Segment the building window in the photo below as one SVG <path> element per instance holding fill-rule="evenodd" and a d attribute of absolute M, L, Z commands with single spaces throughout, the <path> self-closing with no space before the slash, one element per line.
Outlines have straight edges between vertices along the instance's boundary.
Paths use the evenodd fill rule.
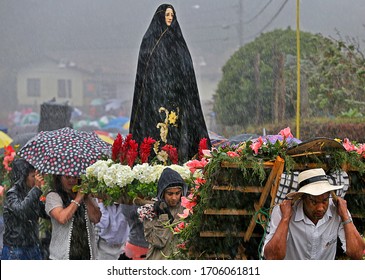
<path fill-rule="evenodd" d="M 69 78 L 68 80 L 64 79 L 59 79 L 58 82 L 58 97 L 61 98 L 72 98 L 72 82 Z"/>
<path fill-rule="evenodd" d="M 30 97 L 40 97 L 40 79 L 38 78 L 30 78 L 28 79 L 27 80 L 27 96 Z"/>

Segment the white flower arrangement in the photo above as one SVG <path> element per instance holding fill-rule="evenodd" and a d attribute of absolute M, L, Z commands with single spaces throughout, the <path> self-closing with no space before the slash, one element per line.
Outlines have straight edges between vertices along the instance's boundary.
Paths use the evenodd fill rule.
<path fill-rule="evenodd" d="M 110 159 L 106 160 L 99 160 L 97 161 L 86 169 L 86 173 L 82 178 L 82 183 L 81 187 L 85 193 L 93 193 L 99 195 L 107 195 L 111 199 L 109 202 L 117 200 L 122 196 L 128 196 L 132 201 L 135 196 L 151 196 L 151 194 L 157 195 L 157 184 L 163 170 L 168 167 L 178 172 L 185 181 L 189 184 L 199 177 L 203 176 L 201 170 L 197 170 L 192 174 L 187 164 L 181 165 L 174 164 L 170 165 L 165 165 L 157 164 L 151 165 L 147 163 L 139 164 L 134 165 L 132 169 L 130 166 L 121 164 Z"/>

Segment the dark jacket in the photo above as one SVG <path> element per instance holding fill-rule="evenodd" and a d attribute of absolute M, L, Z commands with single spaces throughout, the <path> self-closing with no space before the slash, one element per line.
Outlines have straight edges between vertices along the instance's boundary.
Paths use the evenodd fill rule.
<path fill-rule="evenodd" d="M 43 192 L 39 189 L 34 187 L 30 189 L 26 184 L 26 179 L 29 173 L 35 168 L 23 159 L 15 159 L 12 165 L 11 178 L 13 186 L 7 191 L 4 206 L 4 211 L 3 213 L 5 228 L 3 239 L 3 243 L 9 246 L 23 247 L 34 246 L 40 243 L 39 238 L 39 217 L 50 219 L 49 218 L 45 211 L 44 203 L 39 200 Z"/>

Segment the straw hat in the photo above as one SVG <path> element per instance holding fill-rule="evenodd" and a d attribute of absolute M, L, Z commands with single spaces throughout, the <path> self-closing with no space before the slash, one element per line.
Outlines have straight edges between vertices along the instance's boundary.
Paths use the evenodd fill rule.
<path fill-rule="evenodd" d="M 292 199 L 297 196 L 304 194 L 309 194 L 314 196 L 318 196 L 327 192 L 332 191 L 343 188 L 343 185 L 332 185 L 328 182 L 326 172 L 321 168 L 312 169 L 306 170 L 300 173 L 298 177 L 298 186 L 300 187 L 298 191 L 287 194 L 287 198 Z"/>

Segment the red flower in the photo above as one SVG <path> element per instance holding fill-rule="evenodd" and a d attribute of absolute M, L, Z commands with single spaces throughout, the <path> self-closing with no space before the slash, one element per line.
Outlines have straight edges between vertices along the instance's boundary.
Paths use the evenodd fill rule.
<path fill-rule="evenodd" d="M 199 159 L 202 159 L 204 155 L 203 152 L 203 150 L 208 150 L 207 138 L 202 138 L 200 141 L 199 145 L 199 149 L 198 154 Z"/>
<path fill-rule="evenodd" d="M 186 243 L 184 242 L 185 243 L 177 244 L 177 248 L 184 250 L 186 249 Z"/>
<path fill-rule="evenodd" d="M 174 232 L 178 232 L 177 233 L 184 229 L 186 227 L 184 222 L 180 222 L 174 229 Z"/>
<path fill-rule="evenodd" d="M 164 151 L 168 154 L 169 158 L 173 164 L 177 164 L 178 162 L 178 156 L 177 149 L 171 145 L 167 144 L 160 149 Z"/>
<path fill-rule="evenodd" d="M 4 149 L 4 154 L 5 156 L 9 156 L 13 154 L 14 152 L 15 154 L 15 151 L 13 147 L 11 146 L 5 146 Z"/>
<path fill-rule="evenodd" d="M 126 156 L 127 164 L 131 167 L 133 167 L 135 161 L 138 155 L 138 143 L 130 138 L 126 144 L 129 145 L 126 147 L 128 147 Z"/>
<path fill-rule="evenodd" d="M 10 166 L 13 161 L 16 154 L 16 153 L 12 146 L 5 146 L 4 149 L 4 158 L 2 163 L 5 169 L 9 172 L 12 170 L 11 166 Z"/>
<path fill-rule="evenodd" d="M 147 162 L 151 152 L 152 146 L 152 145 L 157 141 L 150 137 L 146 137 L 148 138 L 144 138 L 144 139 L 140 146 L 140 156 L 142 164 Z"/>
<path fill-rule="evenodd" d="M 123 142 L 123 138 L 119 132 L 113 143 L 112 148 L 112 160 L 115 161 L 119 158 L 120 150 Z"/>

